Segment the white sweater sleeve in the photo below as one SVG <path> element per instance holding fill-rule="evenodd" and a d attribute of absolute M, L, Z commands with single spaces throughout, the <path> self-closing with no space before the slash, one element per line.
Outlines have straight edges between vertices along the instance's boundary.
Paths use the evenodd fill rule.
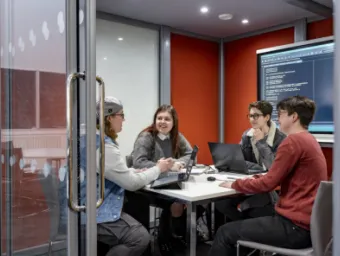
<path fill-rule="evenodd" d="M 120 153 L 118 146 L 114 144 L 105 144 L 105 178 L 113 182 L 118 185 L 124 189 L 131 191 L 135 191 L 143 187 L 158 178 L 160 170 L 157 166 L 150 168 L 145 171 L 136 173 L 134 168 L 128 168 L 123 158 Z M 99 172 L 99 148 L 97 151 L 97 172 Z"/>

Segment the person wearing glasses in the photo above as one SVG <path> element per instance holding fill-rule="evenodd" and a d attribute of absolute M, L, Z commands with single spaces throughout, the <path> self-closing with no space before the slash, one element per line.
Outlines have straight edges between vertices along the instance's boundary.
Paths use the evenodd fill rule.
<path fill-rule="evenodd" d="M 208 256 L 222 255 L 237 256 L 237 241 L 244 240 L 270 246 L 277 246 L 289 249 L 304 249 L 312 246 L 310 229 L 312 210 L 320 183 L 327 180 L 327 163 L 319 143 L 313 135 L 308 132 L 308 128 L 314 117 L 316 109 L 315 101 L 302 96 L 294 96 L 282 100 L 277 104 L 278 118 L 281 130 L 288 134 L 287 138 L 283 141 L 277 151 L 275 159 L 270 169 L 266 175 L 256 175 L 251 178 L 223 182 L 219 186 L 246 194 L 254 194 L 268 192 L 280 185 L 282 189 L 279 200 L 275 206 L 275 211 L 274 215 L 231 222 L 226 224 L 218 229 Z M 244 247 L 241 253 L 253 254 L 250 252 L 246 252 Z M 325 255 L 323 251 L 320 255 Z"/>
<path fill-rule="evenodd" d="M 121 132 L 123 123 L 125 120 L 122 103 L 117 99 L 113 97 L 106 97 L 104 101 L 104 113 L 100 113 L 100 106 L 98 102 L 97 107 L 97 128 L 99 131 L 99 119 L 100 115 L 104 115 L 105 122 L 104 126 L 105 140 L 105 183 L 104 202 L 97 210 L 97 239 L 100 244 L 104 244 L 108 251 L 103 255 L 110 256 L 140 256 L 147 249 L 150 240 L 150 236 L 147 230 L 137 221 L 129 215 L 122 211 L 124 200 L 125 190 L 131 191 L 135 191 L 156 180 L 161 173 L 166 171 L 173 166 L 173 162 L 171 158 L 165 159 L 160 159 L 153 167 L 142 170 L 127 167 L 124 159 L 121 155 L 117 141 L 118 133 Z M 86 137 L 81 135 L 80 142 L 80 170 L 82 174 L 80 180 L 80 204 L 85 206 L 86 200 L 86 173 L 90 171 L 99 171 L 100 167 L 99 158 L 100 135 L 98 131 L 96 137 L 97 159 L 97 170 L 86 170 Z M 65 226 L 67 222 L 67 201 L 66 190 L 67 182 L 66 179 L 60 182 L 59 194 L 61 208 L 60 219 L 60 223 Z M 83 225 L 81 231 L 84 232 L 84 227 L 86 219 L 85 213 L 82 213 L 81 220 Z M 97 174 L 97 184 L 100 184 L 100 178 Z M 81 255 L 86 255 L 83 251 Z"/>
<path fill-rule="evenodd" d="M 248 117 L 251 127 L 243 133 L 240 144 L 248 169 L 264 170 L 265 171 L 269 170 L 275 158 L 276 153 L 279 146 L 286 136 L 286 135 L 279 130 L 276 125 L 271 119 L 273 108 L 271 104 L 267 101 L 262 100 L 249 104 L 248 108 L 249 112 Z M 232 221 L 244 219 L 252 217 L 257 217 L 271 215 L 274 210 L 274 205 L 278 198 L 277 192 L 270 192 L 272 193 L 261 194 L 250 196 L 240 196 L 224 200 L 216 203 L 216 209 L 225 215 L 229 221 Z"/>

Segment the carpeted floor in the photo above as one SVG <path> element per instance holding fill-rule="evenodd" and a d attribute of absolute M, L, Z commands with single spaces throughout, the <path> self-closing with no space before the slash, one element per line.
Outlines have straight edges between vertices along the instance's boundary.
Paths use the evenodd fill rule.
<path fill-rule="evenodd" d="M 196 252 L 196 256 L 205 256 L 207 255 L 209 250 L 211 246 L 211 242 L 208 242 L 204 243 L 199 243 L 197 246 Z M 152 241 L 153 245 L 155 246 L 153 256 L 161 256 L 157 243 L 157 240 L 154 244 L 154 241 Z M 186 256 L 185 251 L 181 252 L 177 252 L 174 256 Z"/>

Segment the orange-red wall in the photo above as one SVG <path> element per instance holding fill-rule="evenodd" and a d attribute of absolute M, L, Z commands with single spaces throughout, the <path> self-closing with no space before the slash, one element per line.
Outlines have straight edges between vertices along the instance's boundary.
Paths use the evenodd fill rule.
<path fill-rule="evenodd" d="M 309 23 L 307 27 L 307 39 L 309 40 L 318 38 L 325 37 L 333 35 L 333 19 L 325 19 L 327 20 L 323 20 L 315 22 Z"/>
<path fill-rule="evenodd" d="M 171 100 L 179 115 L 179 128 L 192 145 L 196 144 L 200 148 L 198 156 L 199 163 L 211 164 L 211 159 L 207 143 L 209 141 L 218 141 L 218 64 L 219 48 L 217 43 L 193 38 L 175 34 L 171 34 Z"/>
<path fill-rule="evenodd" d="M 246 117 L 248 105 L 251 102 L 256 101 L 257 97 L 257 66 L 256 51 L 259 49 L 271 47 L 288 44 L 294 42 L 294 29 L 292 28 L 276 31 L 242 39 L 226 43 L 225 46 L 225 141 L 228 143 L 239 143 L 243 131 L 249 127 L 249 123 Z"/>
<path fill-rule="evenodd" d="M 236 143 L 240 140 L 242 132 L 249 127 L 248 121 L 246 118 L 248 104 L 257 99 L 257 75 L 256 50 L 264 48 L 288 44 L 294 42 L 294 28 L 290 28 L 267 33 L 230 42 L 225 44 L 225 141 L 228 143 Z M 308 24 L 307 31 L 307 39 L 313 39 L 332 35 L 333 27 L 333 21 L 329 19 Z M 324 151 L 327 161 L 329 174 L 332 170 L 332 149 L 325 148 Z"/>

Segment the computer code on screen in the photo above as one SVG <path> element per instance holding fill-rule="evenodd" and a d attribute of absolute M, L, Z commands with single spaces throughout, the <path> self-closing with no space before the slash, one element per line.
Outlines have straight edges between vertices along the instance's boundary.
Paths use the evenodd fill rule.
<path fill-rule="evenodd" d="M 333 99 L 332 95 L 333 87 L 333 75 L 334 45 L 333 41 L 312 46 L 310 45 L 294 49 L 290 49 L 274 53 L 272 52 L 264 53 L 259 55 L 259 86 L 261 99 L 271 102 L 274 107 L 273 120 L 277 120 L 276 104 L 281 100 L 288 97 L 298 95 L 305 96 L 314 100 L 317 106 L 317 109 L 314 120 L 308 129 L 313 132 L 334 132 L 333 115 Z"/>

